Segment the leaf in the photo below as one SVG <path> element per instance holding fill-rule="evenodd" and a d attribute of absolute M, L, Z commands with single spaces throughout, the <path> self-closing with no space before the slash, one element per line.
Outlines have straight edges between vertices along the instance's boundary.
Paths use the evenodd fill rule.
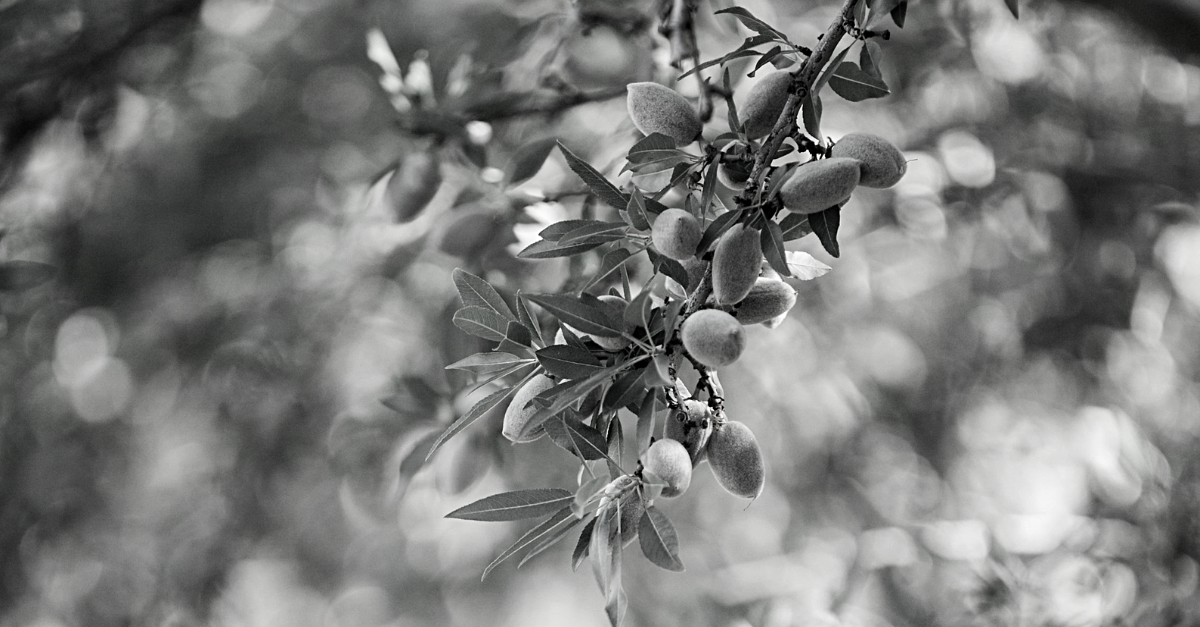
<path fill-rule="evenodd" d="M 752 71 L 748 73 L 748 77 L 753 77 L 757 71 L 767 64 L 770 63 L 782 53 L 782 48 L 777 45 L 772 48 L 762 55 L 756 63 Z"/>
<path fill-rule="evenodd" d="M 646 207 L 644 198 L 640 191 L 636 187 L 631 194 L 626 208 L 631 226 L 645 232 L 651 228 L 651 222 Z"/>
<path fill-rule="evenodd" d="M 552 375 L 565 379 L 580 379 L 588 377 L 596 371 L 603 368 L 601 362 L 587 350 L 568 345 L 551 345 L 536 352 L 538 362 Z"/>
<path fill-rule="evenodd" d="M 643 553 L 652 563 L 666 570 L 678 572 L 683 571 L 684 567 L 678 556 L 678 541 L 676 532 L 672 524 L 664 513 L 653 505 L 648 505 L 639 523 L 639 543 Z"/>
<path fill-rule="evenodd" d="M 807 215 L 810 226 L 827 252 L 835 258 L 839 257 L 840 251 L 836 236 L 840 221 L 840 207 L 834 207 L 824 211 Z"/>
<path fill-rule="evenodd" d="M 435 441 L 426 457 L 427 462 L 441 446 L 452 437 L 466 428 L 482 416 L 515 393 L 524 381 L 519 385 L 496 391 L 478 402 L 465 414 L 450 425 Z"/>
<path fill-rule="evenodd" d="M 727 212 L 716 217 L 708 226 L 705 230 L 697 247 L 697 256 L 701 256 L 723 233 L 731 227 L 742 214 L 741 210 L 736 210 Z"/>
<path fill-rule="evenodd" d="M 651 296 L 651 290 L 643 289 L 629 304 L 626 309 L 624 317 L 624 321 L 627 328 L 634 330 L 648 326 L 650 313 L 652 305 Z"/>
<path fill-rule="evenodd" d="M 457 509 L 444 517 L 480 521 L 510 521 L 538 517 L 556 512 L 571 502 L 574 496 L 571 492 L 558 488 L 542 488 L 521 490 L 497 494 L 489 496 Z"/>
<path fill-rule="evenodd" d="M 546 138 L 526 144 L 517 150 L 506 168 L 506 176 L 509 186 L 514 186 L 534 176 L 541 168 L 549 154 L 557 144 L 557 138 Z"/>
<path fill-rule="evenodd" d="M 582 484 L 576 492 L 572 507 L 577 516 L 583 517 L 589 505 L 596 504 L 609 481 L 607 477 L 600 475 L 596 475 L 586 482 Z"/>
<path fill-rule="evenodd" d="M 548 226 L 538 233 L 539 237 L 552 241 L 558 241 L 565 235 L 585 226 L 600 224 L 610 224 L 606 221 L 586 219 L 572 219 L 557 222 Z"/>
<path fill-rule="evenodd" d="M 760 238 L 761 248 L 766 259 L 774 270 L 784 276 L 790 276 L 790 272 L 785 261 L 785 253 L 782 232 L 780 226 L 771 219 L 766 219 L 766 227 L 761 231 Z"/>
<path fill-rule="evenodd" d="M 485 568 L 481 579 L 486 577 L 498 565 L 524 548 L 553 532 L 556 527 L 565 521 L 573 518 L 569 507 L 564 507 L 549 518 L 530 530 L 496 558 Z"/>
<path fill-rule="evenodd" d="M 680 262 L 665 256 L 651 249 L 647 249 L 646 251 L 652 263 L 653 269 L 673 279 L 681 285 L 686 285 L 689 281 L 687 270 L 682 265 Z"/>
<path fill-rule="evenodd" d="M 608 455 L 606 439 L 596 428 L 587 425 L 575 418 L 560 415 L 545 421 L 543 425 L 552 441 L 560 447 L 585 460 L 594 460 L 605 459 Z"/>
<path fill-rule="evenodd" d="M 655 429 L 655 417 L 658 410 L 658 397 L 656 389 L 649 389 L 645 395 L 637 412 L 638 420 L 636 430 L 637 451 L 640 457 L 650 445 Z"/>
<path fill-rule="evenodd" d="M 505 339 L 509 320 L 489 308 L 474 306 L 460 308 L 453 316 L 453 324 L 468 334 L 492 341 L 499 341 Z"/>
<path fill-rule="evenodd" d="M 893 20 L 899 28 L 903 28 L 906 20 L 907 4 L 907 0 L 902 0 L 891 12 L 891 16 Z"/>
<path fill-rule="evenodd" d="M 536 346 L 545 346 L 546 340 L 542 335 L 542 331 L 537 318 L 531 314 L 525 299 L 518 289 L 516 300 L 516 307 L 519 321 L 532 332 Z"/>
<path fill-rule="evenodd" d="M 714 15 L 727 14 L 732 15 L 748 28 L 760 34 L 785 43 L 790 43 L 786 36 L 752 14 L 744 8 L 735 6 L 715 12 Z"/>
<path fill-rule="evenodd" d="M 756 35 L 745 39 L 738 48 L 723 56 L 697 65 L 680 75 L 677 80 L 680 80 L 693 73 L 716 65 L 723 64 L 735 59 L 749 56 L 753 56 L 760 53 L 750 49 L 776 40 L 776 39 L 769 35 Z"/>
<path fill-rule="evenodd" d="M 558 386 L 540 394 L 538 398 L 548 395 L 555 395 L 555 400 L 551 405 L 540 410 L 529 419 L 517 435 L 518 439 L 522 439 L 544 422 L 591 392 L 612 377 L 627 369 L 635 367 L 649 357 L 645 355 L 641 355 L 624 362 L 615 364 L 597 372 L 584 380 L 572 382 L 565 386 Z"/>
<path fill-rule="evenodd" d="M 1006 5 L 1015 18 L 1019 18 L 1019 0 L 1005 0 Z"/>
<path fill-rule="evenodd" d="M 626 155 L 631 158 L 640 153 L 662 150 L 676 149 L 676 142 L 672 137 L 656 132 L 651 134 L 634 144 Z"/>
<path fill-rule="evenodd" d="M 865 72 L 852 62 L 843 62 L 838 66 L 830 81 L 830 86 L 834 92 L 846 100 L 854 102 L 887 96 L 890 92 L 886 84 L 879 78 Z"/>
<path fill-rule="evenodd" d="M 615 248 L 604 255 L 601 261 L 600 266 L 593 276 L 583 288 L 586 291 L 602 281 L 617 269 L 633 258 L 633 254 L 623 248 Z"/>
<path fill-rule="evenodd" d="M 453 280 L 465 307 L 481 307 L 489 309 L 509 320 L 517 320 L 517 318 L 497 291 L 485 280 L 457 267 L 452 274 Z"/>
<path fill-rule="evenodd" d="M 606 407 L 615 408 L 625 407 L 641 399 L 644 394 L 645 388 L 643 381 L 644 369 L 638 369 L 622 374 L 609 389 L 605 396 L 604 403 Z"/>
<path fill-rule="evenodd" d="M 532 360 L 518 357 L 512 354 L 501 352 L 493 352 L 491 353 L 478 353 L 458 361 L 445 367 L 447 369 L 472 371 L 477 374 L 485 374 L 506 369 L 519 364 L 531 363 Z"/>
<path fill-rule="evenodd" d="M 798 214 L 789 212 L 779 223 L 781 230 L 782 237 L 785 242 L 794 240 L 805 236 L 812 232 L 806 215 Z"/>
<path fill-rule="evenodd" d="M 812 91 L 808 91 L 804 96 L 802 100 L 801 117 L 806 132 L 815 139 L 820 140 L 821 136 L 820 124 L 822 115 L 822 103 L 819 95 L 814 95 Z"/>
<path fill-rule="evenodd" d="M 806 281 L 820 277 L 829 272 L 832 268 L 815 258 L 809 253 L 801 251 L 787 251 L 786 256 L 788 266 L 795 278 Z"/>
<path fill-rule="evenodd" d="M 589 547 L 595 526 L 596 522 L 596 518 L 592 518 L 582 530 L 572 555 L 572 571 L 577 570 L 578 567 L 589 554 Z"/>
<path fill-rule="evenodd" d="M 0 263 L 0 291 L 21 291 L 29 289 L 45 282 L 54 277 L 57 269 L 53 266 L 39 262 L 20 260 L 16 260 Z"/>
<path fill-rule="evenodd" d="M 517 564 L 517 568 L 521 568 L 526 563 L 534 557 L 561 541 L 574 527 L 582 522 L 583 519 L 573 516 L 570 518 L 561 520 L 550 528 L 546 533 L 536 540 L 536 544 L 530 550 Z"/>
<path fill-rule="evenodd" d="M 607 242 L 607 240 L 571 243 L 567 245 L 559 245 L 558 242 L 547 240 L 540 240 L 528 246 L 518 253 L 517 257 L 524 259 L 542 259 L 573 256 L 593 249 Z"/>
<path fill-rule="evenodd" d="M 620 209 L 625 209 L 627 202 L 627 197 L 605 177 L 589 164 L 575 155 L 559 141 L 558 146 L 566 159 L 571 170 L 579 176 L 596 197 L 610 206 Z"/>
<path fill-rule="evenodd" d="M 623 325 L 610 317 L 607 308 L 596 297 L 586 294 L 576 297 L 565 295 L 542 294 L 542 295 L 528 295 L 529 300 L 541 306 L 554 315 L 562 322 L 584 333 L 602 337 L 618 337 L 622 335 Z"/>
<path fill-rule="evenodd" d="M 617 240 L 625 238 L 624 230 L 629 227 L 623 222 L 602 222 L 595 224 L 583 225 L 563 235 L 559 241 L 560 245 L 566 245 L 583 241 Z"/>
<path fill-rule="evenodd" d="M 882 77 L 878 64 L 878 60 L 882 54 L 882 50 L 878 43 L 872 40 L 868 40 L 864 42 L 860 52 L 859 64 L 864 72 L 874 77 L 878 78 Z"/>
<path fill-rule="evenodd" d="M 839 67 L 851 48 L 849 46 L 844 48 L 836 55 L 833 58 L 827 66 L 827 69 L 820 75 L 810 91 L 815 96 L 819 96 L 820 92 L 829 81 L 834 73 L 835 69 Z"/>
<path fill-rule="evenodd" d="M 736 140 L 743 132 L 743 127 L 739 118 L 736 105 L 733 98 L 733 91 L 730 85 L 730 76 L 729 69 L 725 68 L 722 75 L 722 81 L 724 90 L 723 97 L 727 106 L 727 120 L 732 133 L 732 139 Z"/>

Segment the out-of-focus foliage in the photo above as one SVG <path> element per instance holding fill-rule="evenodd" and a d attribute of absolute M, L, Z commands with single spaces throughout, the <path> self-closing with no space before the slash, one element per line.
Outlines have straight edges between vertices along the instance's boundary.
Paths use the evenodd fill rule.
<path fill-rule="evenodd" d="M 559 291 L 577 261 L 515 259 L 546 223 L 598 213 L 557 152 L 525 184 L 504 190 L 522 146 L 556 137 L 604 171 L 638 139 L 621 99 L 591 101 L 548 114 L 516 114 L 572 94 L 617 93 L 628 82 L 674 78 L 651 6 L 640 2 L 381 2 L 209 0 L 203 3 L 27 1 L 0 2 L 0 227 L 0 259 L 54 265 L 53 280 L 0 293 L 0 625 L 449 625 L 605 624 L 589 573 L 569 571 L 570 547 L 557 547 L 517 570 L 505 564 L 479 583 L 481 569 L 524 530 L 519 524 L 444 520 L 445 513 L 503 489 L 577 486 L 571 458 L 545 440 L 513 447 L 500 436 L 500 406 L 422 465 L 433 436 L 485 394 L 442 367 L 487 347 L 455 329 L 452 267 L 467 267 L 507 293 Z M 842 212 L 840 259 L 831 259 L 811 237 L 791 244 L 834 268 L 819 280 L 797 283 L 800 304 L 777 330 L 750 329 L 746 357 L 723 373 L 731 417 L 752 427 L 765 449 L 768 487 L 750 507 L 720 490 L 708 472 L 696 472 L 687 496 L 657 505 L 676 523 L 686 573 L 666 573 L 627 550 L 628 621 L 637 625 L 1027 625 L 1188 624 L 1200 620 L 1200 370 L 1200 221 L 1200 68 L 1085 3 L 1032 2 L 1015 22 L 1000 0 L 925 0 L 884 43 L 881 69 L 893 96 L 852 104 L 826 94 L 822 133 L 872 132 L 893 140 L 909 159 L 907 176 L 892 190 L 860 190 Z M 396 162 L 434 153 L 442 181 L 422 212 L 400 223 L 386 193 Z M 812 43 L 836 11 L 829 2 L 740 2 L 800 43 Z M 749 33 L 703 1 L 697 19 L 702 60 L 724 55 Z M 367 54 L 371 28 L 389 43 L 403 81 L 402 99 Z M 733 65 L 735 93 L 748 88 L 750 67 Z"/>

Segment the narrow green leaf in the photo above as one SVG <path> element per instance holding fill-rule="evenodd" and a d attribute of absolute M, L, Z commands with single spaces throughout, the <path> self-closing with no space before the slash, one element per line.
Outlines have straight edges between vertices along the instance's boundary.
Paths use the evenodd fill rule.
<path fill-rule="evenodd" d="M 656 389 L 650 389 L 645 394 L 637 413 L 638 419 L 636 430 L 637 451 L 640 457 L 651 444 L 651 440 L 655 432 L 655 420 L 659 405 L 658 400 L 658 394 Z"/>
<path fill-rule="evenodd" d="M 510 320 L 497 313 L 489 308 L 473 306 L 469 306 L 460 309 L 454 314 L 453 323 L 464 332 L 481 338 L 493 341 L 502 341 L 506 336 L 507 328 Z"/>
<path fill-rule="evenodd" d="M 517 257 L 524 259 L 543 259 L 574 256 L 593 249 L 607 242 L 607 240 L 583 242 L 578 242 L 563 246 L 554 241 L 546 240 L 540 240 L 528 246 L 518 253 Z"/>
<path fill-rule="evenodd" d="M 538 234 L 542 239 L 553 241 L 558 241 L 566 234 L 585 226 L 600 224 L 609 224 L 605 221 L 588 219 L 571 219 L 557 222 L 546 227 Z"/>
<path fill-rule="evenodd" d="M 678 572 L 683 571 L 684 567 L 678 556 L 678 541 L 677 534 L 672 524 L 666 515 L 653 505 L 649 505 L 646 509 L 639 523 L 639 543 L 643 553 L 652 563 L 666 570 Z"/>
<path fill-rule="evenodd" d="M 627 154 L 629 158 L 641 153 L 662 150 L 670 150 L 676 148 L 676 141 L 672 138 L 666 135 L 659 133 L 651 133 L 651 134 L 637 142 L 631 147 Z"/>
<path fill-rule="evenodd" d="M 610 387 L 605 396 L 605 407 L 618 408 L 625 407 L 639 400 L 644 396 L 645 386 L 643 379 L 645 368 L 628 371 L 616 379 L 612 387 Z"/>
<path fill-rule="evenodd" d="M 517 568 L 521 568 L 526 563 L 536 556 L 553 546 L 563 539 L 573 528 L 582 522 L 583 519 L 573 516 L 561 520 L 551 527 L 546 533 L 536 540 L 533 546 L 529 551 L 517 564 Z"/>
<path fill-rule="evenodd" d="M 717 179 L 718 165 L 716 161 L 710 163 L 704 177 L 702 191 L 700 199 L 699 216 L 707 216 L 712 214 L 712 205 L 718 186 Z"/>
<path fill-rule="evenodd" d="M 593 574 L 603 595 L 607 598 L 611 585 L 611 556 L 614 549 L 614 544 L 619 541 L 619 536 L 613 537 L 614 516 L 612 510 L 605 510 L 597 513 L 593 530 L 590 540 L 589 553 L 590 551 Z"/>
<path fill-rule="evenodd" d="M 594 460 L 605 459 L 608 454 L 606 441 L 603 435 L 593 427 L 585 424 L 575 418 L 560 414 L 542 423 L 545 430 L 555 444 L 584 460 Z"/>
<path fill-rule="evenodd" d="M 888 87 L 881 79 L 864 71 L 852 62 L 842 62 L 834 73 L 830 81 L 830 87 L 841 97 L 852 102 L 884 97 L 890 94 Z"/>
<path fill-rule="evenodd" d="M 817 98 L 821 91 L 831 78 L 835 71 L 840 65 L 850 51 L 851 47 L 847 46 L 840 51 L 830 62 L 827 66 L 825 71 L 819 76 L 816 82 L 809 91 Z"/>
<path fill-rule="evenodd" d="M 787 265 L 795 278 L 802 280 L 811 280 L 822 276 L 830 271 L 831 267 L 816 259 L 809 253 L 801 251 L 787 251 L 786 258 Z"/>
<path fill-rule="evenodd" d="M 626 209 L 631 225 L 641 231 L 646 231 L 650 229 L 651 225 L 650 217 L 647 211 L 644 198 L 640 191 L 636 187 L 631 194 Z"/>
<path fill-rule="evenodd" d="M 543 294 L 527 296 L 529 300 L 541 306 L 554 315 L 562 322 L 582 332 L 602 337 L 617 337 L 622 334 L 623 325 L 611 317 L 607 307 L 593 296 L 586 294 L 577 297 L 566 295 Z"/>
<path fill-rule="evenodd" d="M 753 56 L 759 53 L 751 48 L 777 40 L 769 35 L 756 35 L 745 39 L 743 43 L 738 48 L 723 56 L 712 60 L 701 63 L 680 75 L 677 80 L 680 80 L 693 73 L 716 65 L 723 64 L 735 59 L 749 56 Z"/>
<path fill-rule="evenodd" d="M 466 428 L 482 416 L 515 393 L 517 389 L 527 381 L 528 377 L 518 385 L 496 391 L 478 402 L 465 414 L 450 425 L 435 441 L 426 457 L 427 462 L 441 446 L 452 437 Z"/>
<path fill-rule="evenodd" d="M 528 143 L 518 149 L 514 154 L 506 169 L 506 178 L 509 186 L 515 186 L 534 176 L 539 171 L 549 154 L 557 144 L 557 140 L 553 138 L 547 138 Z"/>
<path fill-rule="evenodd" d="M 648 355 L 640 355 L 627 361 L 615 364 L 597 372 L 584 380 L 570 382 L 566 385 L 557 386 L 539 396 L 540 399 L 545 395 L 555 395 L 555 400 L 551 405 L 540 410 L 529 418 L 518 435 L 518 439 L 525 437 L 549 418 L 564 410 L 569 406 L 579 400 L 610 379 L 626 369 L 635 367 L 640 363 L 648 359 Z"/>
<path fill-rule="evenodd" d="M 634 330 L 647 327 L 649 322 L 650 311 L 652 306 L 651 295 L 651 290 L 643 289 L 630 303 L 625 312 L 624 321 L 627 329 Z"/>
<path fill-rule="evenodd" d="M 804 237 L 812 232 L 808 222 L 808 216 L 789 212 L 779 223 L 781 230 L 783 241 L 790 241 Z"/>
<path fill-rule="evenodd" d="M 554 531 L 556 527 L 565 521 L 573 518 L 569 507 L 564 507 L 549 518 L 536 526 L 522 536 L 512 545 L 491 562 L 484 570 L 481 579 L 485 579 L 494 568 L 513 555 Z"/>
<path fill-rule="evenodd" d="M 756 17 L 746 9 L 736 6 L 714 12 L 715 15 L 727 14 L 732 15 L 748 28 L 760 34 L 781 42 L 790 43 L 785 35 L 774 28 L 764 21 Z"/>
<path fill-rule="evenodd" d="M 727 120 L 730 128 L 734 135 L 734 140 L 743 134 L 743 127 L 739 118 L 736 105 L 733 96 L 733 91 L 730 84 L 730 73 L 728 68 L 724 68 L 722 77 L 724 92 L 723 97 L 727 105 Z"/>
<path fill-rule="evenodd" d="M 589 548 L 597 518 L 592 518 L 582 530 L 572 555 L 572 570 L 575 571 L 578 567 L 589 554 Z"/>
<path fill-rule="evenodd" d="M 801 117 L 806 132 L 812 137 L 820 141 L 822 137 L 820 125 L 822 114 L 822 103 L 820 97 L 809 90 L 804 96 L 802 100 Z"/>
<path fill-rule="evenodd" d="M 555 512 L 569 503 L 575 496 L 567 490 L 556 488 L 521 490 L 491 495 L 455 510 L 444 517 L 481 521 L 508 521 L 539 517 Z"/>
<path fill-rule="evenodd" d="M 501 352 L 492 352 L 490 353 L 478 353 L 458 361 L 445 367 L 447 369 L 471 371 L 477 374 L 485 374 L 507 369 L 516 365 L 531 363 L 533 360 L 518 357 L 512 354 Z"/>
<path fill-rule="evenodd" d="M 907 4 L 907 0 L 902 0 L 891 12 L 891 16 L 893 20 L 899 28 L 903 28 L 906 20 Z"/>
<path fill-rule="evenodd" d="M 1019 19 L 1019 0 L 1005 0 L 1006 5 L 1014 17 Z"/>
<path fill-rule="evenodd" d="M 733 225 L 742 214 L 742 210 L 735 210 L 717 216 L 707 227 L 697 247 L 697 256 L 702 256 L 712 244 L 727 230 Z"/>
<path fill-rule="evenodd" d="M 20 260 L 14 260 L 0 263 L 0 291 L 21 291 L 29 289 L 50 280 L 56 274 L 56 267 L 39 262 Z"/>
<path fill-rule="evenodd" d="M 633 258 L 633 253 L 623 248 L 616 248 L 604 254 L 600 266 L 593 276 L 583 288 L 584 291 L 588 290 L 603 281 L 616 270 L 621 267 Z"/>
<path fill-rule="evenodd" d="M 783 236 L 779 224 L 772 220 L 766 219 L 766 227 L 761 231 L 760 242 L 763 253 L 772 268 L 783 276 L 791 276 L 786 263 Z"/>
<path fill-rule="evenodd" d="M 531 314 L 526 301 L 519 289 L 516 296 L 516 307 L 519 321 L 527 328 L 532 330 L 536 346 L 540 347 L 546 345 L 546 340 L 543 336 L 542 330 L 537 318 Z"/>
<path fill-rule="evenodd" d="M 863 71 L 876 78 L 883 78 L 878 65 L 878 61 L 882 55 L 882 50 L 878 43 L 873 40 L 868 40 L 864 42 L 860 51 L 859 64 Z"/>
<path fill-rule="evenodd" d="M 536 352 L 537 360 L 550 374 L 565 379 L 583 379 L 603 368 L 601 362 L 587 350 L 565 344 L 563 345 L 551 345 Z"/>
<path fill-rule="evenodd" d="M 651 261 L 654 270 L 671 278 L 681 285 L 687 285 L 689 279 L 687 271 L 680 262 L 659 253 L 652 249 L 647 249 L 647 253 Z"/>
<path fill-rule="evenodd" d="M 601 496 L 604 489 L 609 481 L 604 475 L 596 475 L 586 482 L 582 484 L 576 492 L 575 498 L 572 505 L 573 510 L 578 517 L 582 517 L 586 514 L 589 507 L 596 504 Z M 581 466 L 586 469 L 586 463 Z"/>
<path fill-rule="evenodd" d="M 623 222 L 599 222 L 601 223 L 581 226 L 563 235 L 559 241 L 559 245 L 566 245 L 582 241 L 596 241 L 602 239 L 609 239 L 616 240 L 625 238 L 624 230 L 629 227 Z"/>
<path fill-rule="evenodd" d="M 770 63 L 782 53 L 782 48 L 779 46 L 775 46 L 761 56 L 756 63 L 752 71 L 748 75 L 749 77 L 753 77 L 755 73 L 765 65 Z"/>
<path fill-rule="evenodd" d="M 558 146 L 566 159 L 571 170 L 579 176 L 596 197 L 610 206 L 620 209 L 625 209 L 627 202 L 627 197 L 604 176 L 589 164 L 572 153 L 566 146 L 559 142 Z"/>
<path fill-rule="evenodd" d="M 821 212 L 808 215 L 809 224 L 825 249 L 830 255 L 836 258 L 840 256 L 840 249 L 836 238 L 840 220 L 840 207 L 834 207 Z"/>
<path fill-rule="evenodd" d="M 507 304 L 496 290 L 483 279 L 457 267 L 452 274 L 453 280 L 464 305 L 468 307 L 481 307 L 489 309 L 509 320 L 518 320 Z"/>

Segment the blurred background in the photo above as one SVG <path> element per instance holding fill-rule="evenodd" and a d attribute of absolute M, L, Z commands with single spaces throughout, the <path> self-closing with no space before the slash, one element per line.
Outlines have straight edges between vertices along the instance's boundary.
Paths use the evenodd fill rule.
<path fill-rule="evenodd" d="M 500 413 L 487 416 L 422 465 L 431 437 L 473 404 L 467 381 L 443 366 L 488 346 L 453 327 L 455 266 L 480 274 L 506 293 L 555 291 L 594 259 L 526 261 L 513 256 L 545 224 L 586 211 L 578 196 L 544 200 L 582 187 L 556 150 L 528 182 L 506 188 L 525 146 L 556 137 L 616 180 L 622 155 L 639 137 L 625 113 L 624 84 L 676 77 L 649 1 L 497 0 L 0 0 L 0 381 L 0 625 L 353 626 L 608 624 L 589 568 L 570 571 L 570 540 L 517 569 L 511 561 L 480 582 L 481 569 L 530 525 L 444 520 L 445 513 L 496 491 L 577 485 L 574 459 L 544 440 L 514 447 L 500 436 Z M 749 424 L 765 448 L 769 485 L 752 505 L 723 492 L 703 466 L 684 497 L 658 503 L 678 528 L 686 573 L 665 573 L 629 549 L 624 569 L 630 625 L 1183 625 L 1200 623 L 1200 212 L 1200 7 L 1192 0 L 1022 2 L 1019 21 L 997 0 L 913 0 L 903 30 L 890 27 L 880 66 L 893 95 L 858 104 L 825 93 L 823 133 L 873 132 L 894 141 L 910 160 L 907 177 L 893 190 L 860 190 L 842 213 L 842 257 L 832 260 L 811 237 L 791 243 L 834 267 L 824 278 L 798 284 L 800 304 L 777 330 L 750 327 L 748 356 L 722 372 L 731 417 Z M 835 15 L 836 3 L 757 0 L 737 3 L 809 46 Z M 702 0 L 696 21 L 702 60 L 720 56 L 752 34 Z M 744 92 L 752 66 L 733 64 L 734 91 Z"/>

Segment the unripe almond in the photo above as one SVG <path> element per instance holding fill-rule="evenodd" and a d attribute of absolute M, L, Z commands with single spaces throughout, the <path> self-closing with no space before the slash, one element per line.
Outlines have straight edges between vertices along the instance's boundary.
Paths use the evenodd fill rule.
<path fill-rule="evenodd" d="M 692 214 L 682 209 L 672 208 L 664 211 L 656 218 L 652 227 L 651 239 L 656 249 L 665 256 L 680 261 L 695 258 L 696 248 L 703 235 L 699 222 Z"/>
<path fill-rule="evenodd" d="M 566 325 L 574 334 L 583 339 L 591 339 L 602 348 L 608 351 L 613 352 L 619 351 L 630 345 L 630 340 L 622 336 L 610 337 L 604 337 L 592 335 L 581 331 L 569 325 Z M 626 300 L 618 296 L 608 294 L 597 297 L 601 302 L 612 304 L 618 307 L 623 311 L 628 304 Z"/>
<path fill-rule="evenodd" d="M 715 428 L 707 444 L 708 459 L 718 483 L 732 494 L 746 498 L 756 498 L 762 491 L 765 481 L 765 467 L 760 448 L 754 435 L 745 424 L 735 421 L 728 421 Z"/>
<path fill-rule="evenodd" d="M 426 152 L 418 152 L 407 155 L 396 169 L 387 183 L 386 196 L 398 222 L 406 222 L 415 218 L 427 205 L 439 189 L 442 179 L 439 160 L 436 155 Z"/>
<path fill-rule="evenodd" d="M 644 468 L 660 478 L 666 483 L 662 491 L 662 496 L 669 498 L 677 497 L 687 490 L 690 484 L 693 466 L 691 457 L 682 443 L 672 439 L 662 439 L 654 442 L 647 450 L 643 457 L 642 463 Z"/>
<path fill-rule="evenodd" d="M 861 161 L 861 173 L 859 184 L 865 187 L 876 188 L 888 188 L 898 183 L 906 172 L 907 164 L 902 153 L 891 143 L 877 135 L 862 133 L 852 133 L 844 136 L 833 147 L 831 155 L 836 158 L 852 158 Z"/>
<path fill-rule="evenodd" d="M 765 76 L 753 85 L 748 92 L 744 104 L 740 107 L 739 112 L 744 130 L 749 139 L 756 139 L 768 135 L 773 128 L 785 106 L 789 95 L 788 90 L 793 75 L 788 71 L 778 71 Z"/>
<path fill-rule="evenodd" d="M 660 84 L 651 82 L 638 82 L 627 85 L 627 107 L 633 123 L 642 133 L 649 135 L 656 132 L 674 138 L 678 147 L 694 142 L 702 131 L 702 124 L 695 110 L 687 100 L 677 92 Z"/>
<path fill-rule="evenodd" d="M 734 313 L 735 318 L 744 325 L 763 323 L 785 314 L 795 305 L 797 298 L 796 290 L 790 285 L 779 279 L 759 277 L 749 293 L 738 305 Z"/>
<path fill-rule="evenodd" d="M 636 490 L 628 490 L 620 500 L 620 521 L 622 546 L 627 546 L 637 538 L 639 523 L 646 509 Z"/>
<path fill-rule="evenodd" d="M 518 439 L 518 435 L 530 418 L 538 412 L 540 408 L 531 402 L 534 397 L 551 388 L 555 385 L 555 381 L 544 374 L 539 374 L 532 378 L 514 394 L 505 412 L 502 433 L 507 439 L 515 443 L 531 442 L 545 435 L 544 427 L 539 427 L 522 439 Z"/>
<path fill-rule="evenodd" d="M 734 225 L 719 238 L 714 251 L 712 273 L 713 293 L 718 304 L 727 305 L 737 303 L 747 295 L 753 286 L 758 275 L 760 263 L 763 259 L 759 231 L 740 223 Z"/>
<path fill-rule="evenodd" d="M 831 158 L 807 163 L 796 169 L 794 173 L 780 188 L 780 197 L 786 209 L 795 213 L 808 214 L 824 211 L 848 199 L 859 183 L 861 162 L 855 159 L 843 158 Z"/>
<path fill-rule="evenodd" d="M 681 329 L 681 335 L 683 346 L 694 359 L 707 366 L 715 368 L 725 366 L 736 361 L 745 348 L 746 342 L 745 332 L 741 324 L 731 315 L 723 311 L 714 309 L 705 309 L 694 313 L 685 320 Z"/>

